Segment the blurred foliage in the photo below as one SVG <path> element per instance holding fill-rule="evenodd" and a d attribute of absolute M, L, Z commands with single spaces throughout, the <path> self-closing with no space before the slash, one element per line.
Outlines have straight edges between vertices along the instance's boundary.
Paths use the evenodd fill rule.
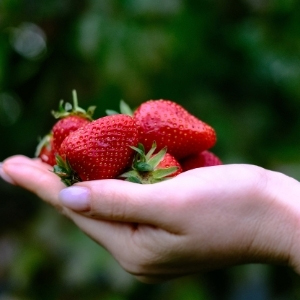
<path fill-rule="evenodd" d="M 300 123 L 300 2 L 295 0 L 162 0 L 26 0 L 0 0 L 0 100 L 1 160 L 18 152 L 33 157 L 38 137 L 47 133 L 54 122 L 50 111 L 57 108 L 60 99 L 71 100 L 71 90 L 76 88 L 81 106 L 97 105 L 96 117 L 103 116 L 106 108 L 117 109 L 122 98 L 133 107 L 149 99 L 172 99 L 214 127 L 218 135 L 218 142 L 213 150 L 226 163 L 251 163 L 279 171 L 300 179 L 299 133 Z M 233 299 L 300 299 L 299 278 L 287 268 L 259 265 L 241 266 L 178 279 L 164 284 L 151 286 L 139 283 L 120 268 L 108 253 L 90 240 L 68 221 L 27 192 L 10 186 L 0 181 L 0 300 L 55 299 L 147 300 L 158 299 Z"/>

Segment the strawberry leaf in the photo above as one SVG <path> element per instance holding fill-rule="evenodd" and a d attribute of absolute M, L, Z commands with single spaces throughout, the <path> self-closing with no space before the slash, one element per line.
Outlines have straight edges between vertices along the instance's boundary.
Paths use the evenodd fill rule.
<path fill-rule="evenodd" d="M 149 160 L 151 158 L 157 147 L 156 142 L 154 141 L 151 148 L 146 155 L 146 160 Z M 143 147 L 144 148 L 143 144 L 141 144 Z M 145 153 L 145 148 L 144 151 Z"/>
<path fill-rule="evenodd" d="M 120 113 L 119 112 L 112 110 L 107 110 L 105 111 L 108 116 L 112 115 L 116 115 Z"/>
<path fill-rule="evenodd" d="M 167 148 L 165 147 L 155 154 L 154 153 L 156 149 L 156 142 L 153 142 L 152 147 L 146 155 L 145 153 L 145 149 L 143 144 L 139 143 L 137 147 L 131 146 L 131 148 L 137 152 L 133 160 L 131 168 L 132 169 L 119 176 L 124 178 L 128 181 L 137 182 L 144 184 L 150 184 L 170 179 L 170 177 L 180 170 L 179 164 L 173 157 L 173 161 L 164 161 L 166 158 L 166 153 L 169 160 L 170 155 L 167 152 Z M 165 164 L 160 165 L 163 161 Z M 171 163 L 170 167 L 165 167 L 170 165 L 168 164 Z"/>
<path fill-rule="evenodd" d="M 137 162 L 134 166 L 137 171 L 144 172 L 148 172 L 153 171 L 153 167 L 148 163 L 142 162 Z"/>
<path fill-rule="evenodd" d="M 35 153 L 35 157 L 38 157 L 39 156 L 41 152 L 43 147 L 47 147 L 49 149 L 51 148 L 50 143 L 51 138 L 52 134 L 50 133 L 46 135 L 41 139 L 40 140 L 37 146 Z"/>
<path fill-rule="evenodd" d="M 71 111 L 73 107 L 71 103 L 67 102 L 65 104 L 64 110 L 67 112 Z"/>
<path fill-rule="evenodd" d="M 88 108 L 86 112 L 88 116 L 89 115 L 92 120 L 92 116 L 93 116 L 96 109 L 96 106 L 92 106 L 88 107 Z"/>
<path fill-rule="evenodd" d="M 156 154 L 151 157 L 148 161 L 148 165 L 149 164 L 154 168 L 152 169 L 156 168 L 163 159 L 165 155 L 167 152 L 167 148 L 165 147 Z"/>
<path fill-rule="evenodd" d="M 111 110 L 109 109 L 105 111 L 107 115 L 110 115 L 121 114 L 119 113 L 123 114 L 128 115 L 132 117 L 133 116 L 133 112 L 129 105 L 123 100 L 120 100 L 120 112 L 114 111 L 116 110 Z"/>
<path fill-rule="evenodd" d="M 127 178 L 136 176 L 137 172 L 135 170 L 131 170 L 129 171 L 128 171 L 124 173 L 119 176 L 121 178 Z"/>
<path fill-rule="evenodd" d="M 124 180 L 127 181 L 134 183 L 142 184 L 142 183 L 139 179 L 139 178 L 132 176 L 129 177 Z"/>
<path fill-rule="evenodd" d="M 134 146 L 130 146 L 130 148 L 136 151 L 141 157 L 142 158 L 146 157 L 145 156 L 145 154 L 143 150 L 144 149 L 139 148 L 141 147 L 138 148 Z"/>
<path fill-rule="evenodd" d="M 156 179 L 169 179 L 164 177 L 166 177 L 171 175 L 177 172 L 178 168 L 179 167 L 174 166 L 172 167 L 171 167 L 163 169 L 158 169 L 154 171 L 153 171 L 152 175 L 153 173 L 153 178 Z"/>
<path fill-rule="evenodd" d="M 129 105 L 124 101 L 122 99 L 120 102 L 120 112 L 123 114 L 130 115 L 128 116 L 133 116 L 133 112 Z"/>
<path fill-rule="evenodd" d="M 56 160 L 57 164 L 53 167 L 53 171 L 56 175 L 60 177 L 61 180 L 66 186 L 70 186 L 74 184 L 74 183 L 81 182 L 81 180 L 77 174 L 72 169 L 68 161 L 63 159 L 61 156 L 57 155 L 56 158 Z"/>

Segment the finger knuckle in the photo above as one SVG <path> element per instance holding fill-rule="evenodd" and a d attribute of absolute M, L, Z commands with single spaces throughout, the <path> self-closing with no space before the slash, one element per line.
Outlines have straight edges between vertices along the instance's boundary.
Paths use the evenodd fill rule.
<path fill-rule="evenodd" d="M 142 250 L 140 247 L 139 251 L 136 251 L 132 253 L 130 253 L 130 256 L 124 258 L 121 262 L 121 266 L 122 266 L 124 270 L 133 275 L 138 276 L 146 276 L 151 274 L 156 267 L 156 266 L 158 262 L 158 255 L 157 255 L 152 251 L 148 249 L 143 248 Z"/>

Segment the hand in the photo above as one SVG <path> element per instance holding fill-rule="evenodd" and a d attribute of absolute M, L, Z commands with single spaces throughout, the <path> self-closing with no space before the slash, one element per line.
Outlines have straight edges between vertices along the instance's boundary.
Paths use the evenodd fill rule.
<path fill-rule="evenodd" d="M 6 160 L 2 168 L 7 180 L 32 192 L 70 218 L 82 230 L 111 253 L 125 270 L 133 274 L 140 280 L 146 282 L 157 282 L 183 275 L 237 264 L 255 262 L 288 264 L 300 273 L 300 245 L 299 241 L 300 225 L 300 185 L 297 181 L 282 174 L 270 171 L 251 165 L 227 165 L 197 169 L 182 174 L 168 181 L 149 185 L 143 185 L 117 180 L 104 180 L 85 182 L 66 188 L 52 172 L 47 164 L 21 156 L 15 156 Z"/>

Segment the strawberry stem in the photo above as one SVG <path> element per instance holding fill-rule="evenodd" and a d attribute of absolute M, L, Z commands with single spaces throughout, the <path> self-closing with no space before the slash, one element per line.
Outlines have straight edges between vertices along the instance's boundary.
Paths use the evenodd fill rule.
<path fill-rule="evenodd" d="M 76 90 L 74 90 L 72 91 L 73 101 L 73 112 L 83 112 L 81 113 L 86 114 L 86 111 L 80 107 L 79 107 L 78 103 L 78 99 Z"/>
<path fill-rule="evenodd" d="M 73 105 L 74 109 L 77 109 L 78 107 L 78 99 L 76 90 L 74 90 L 72 91 L 73 99 Z"/>
<path fill-rule="evenodd" d="M 52 115 L 57 119 L 59 119 L 72 115 L 76 115 L 89 120 L 92 121 L 93 119 L 92 117 L 96 108 L 96 106 L 91 106 L 86 110 L 85 110 L 78 105 L 78 99 L 76 90 L 72 90 L 73 105 L 67 101 L 64 105 L 64 100 L 59 101 L 59 106 L 58 111 L 52 111 Z"/>

